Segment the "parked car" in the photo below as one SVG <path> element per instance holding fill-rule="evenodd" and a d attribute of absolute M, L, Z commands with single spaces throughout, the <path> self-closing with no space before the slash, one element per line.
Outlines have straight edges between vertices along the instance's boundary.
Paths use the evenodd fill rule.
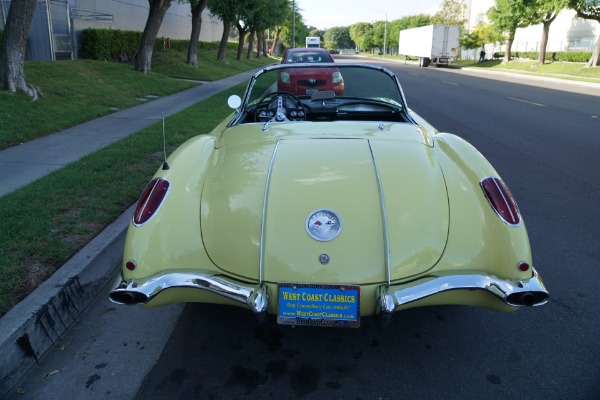
<path fill-rule="evenodd" d="M 280 71 L 278 86 L 278 90 L 287 92 L 298 95 L 307 94 L 311 94 L 318 91 L 325 91 L 330 90 L 339 95 L 343 95 L 344 89 L 344 83 L 342 75 L 337 67 L 323 68 L 308 68 L 285 70 Z M 281 62 L 282 64 L 313 63 L 333 63 L 334 61 L 331 55 L 326 49 L 320 48 L 292 48 L 285 51 Z"/>
<path fill-rule="evenodd" d="M 380 66 L 323 63 L 309 66 L 318 69 L 338 68 L 347 85 L 343 96 L 329 90 L 297 95 L 295 91 L 282 93 L 278 84 L 282 70 L 301 75 L 307 64 L 285 64 L 266 67 L 253 75 L 242 98 L 232 95 L 229 104 L 237 111 L 209 133 L 201 132 L 168 157 L 169 168 L 160 168 L 142 194 L 127 232 L 122 268 L 109 295 L 112 302 L 153 307 L 178 302 L 218 303 L 243 307 L 256 313 L 275 316 L 279 324 L 358 327 L 362 317 L 375 316 L 386 321 L 393 313 L 412 307 L 447 304 L 469 305 L 504 311 L 545 304 L 549 295 L 533 264 L 525 222 L 511 193 L 501 177 L 479 152 L 457 135 L 439 132 L 408 106 L 399 82 L 392 72 Z"/>

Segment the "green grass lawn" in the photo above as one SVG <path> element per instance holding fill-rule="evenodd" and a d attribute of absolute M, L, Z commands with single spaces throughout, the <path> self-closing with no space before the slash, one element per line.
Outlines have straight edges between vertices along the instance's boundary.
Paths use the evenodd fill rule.
<path fill-rule="evenodd" d="M 162 123 L 157 123 L 47 176 L 17 191 L 0 198 L 0 275 L 0 317 L 50 276 L 71 257 L 97 235 L 135 201 L 162 161 Z M 179 81 L 157 71 L 185 71 L 179 76 L 191 79 L 213 80 L 275 62 L 273 58 L 238 62 L 233 54 L 228 55 L 229 65 L 224 65 L 216 61 L 216 53 L 212 53 L 215 61 L 205 60 L 197 69 L 184 65 L 175 65 L 185 61 L 185 54 L 165 56 L 161 53 L 153 63 L 153 73 L 145 75 L 134 72 L 130 65 L 88 60 L 26 63 L 27 79 L 41 88 L 46 95 L 34 103 L 24 96 L 0 92 L 1 135 L 4 145 L 29 140 L 107 113 L 109 107 L 123 108 L 137 104 L 136 97 L 151 94 L 162 96 L 190 87 L 191 83 Z M 168 152 L 170 152 L 190 137 L 209 132 L 231 112 L 225 99 L 232 93 L 242 94 L 245 88 L 244 84 L 208 99 L 166 119 Z"/>
<path fill-rule="evenodd" d="M 507 71 L 515 73 L 532 74 L 536 75 L 553 77 L 563 79 L 585 81 L 600 83 L 600 67 L 590 68 L 585 68 L 585 63 L 552 62 L 548 62 L 542 65 L 534 66 L 535 61 L 522 61 L 514 60 L 502 65 L 502 60 L 490 60 L 480 63 L 476 61 L 468 60 L 460 60 L 451 62 L 451 66 L 455 68 L 477 68 L 501 71 Z M 405 61 L 405 56 L 391 55 L 387 54 L 385 58 Z M 382 55 L 374 55 L 364 54 L 373 57 L 382 58 Z M 416 61 L 417 58 L 411 61 Z"/>
<path fill-rule="evenodd" d="M 501 60 L 490 60 L 481 63 L 473 61 L 457 61 L 452 63 L 453 66 L 460 67 L 478 68 L 527 74 L 534 74 L 540 76 L 545 76 L 563 79 L 585 81 L 600 83 L 600 67 L 592 68 L 585 68 L 585 63 L 548 62 L 542 65 L 535 66 L 535 61 L 511 61 L 503 65 Z"/>
<path fill-rule="evenodd" d="M 27 81 L 40 89 L 43 94 L 37 101 L 31 102 L 30 98 L 21 94 L 11 94 L 6 91 L 0 91 L 0 150 L 32 140 L 110 113 L 140 104 L 146 96 L 165 96 L 200 84 L 192 81 L 212 81 L 275 62 L 274 58 L 236 61 L 234 52 L 228 52 L 227 57 L 228 63 L 224 64 L 216 61 L 216 50 L 198 53 L 198 68 L 185 64 L 186 53 L 174 51 L 156 52 L 152 65 L 152 73 L 145 75 L 136 72 L 131 64 L 89 60 L 57 61 L 35 61 L 26 63 L 25 70 Z"/>

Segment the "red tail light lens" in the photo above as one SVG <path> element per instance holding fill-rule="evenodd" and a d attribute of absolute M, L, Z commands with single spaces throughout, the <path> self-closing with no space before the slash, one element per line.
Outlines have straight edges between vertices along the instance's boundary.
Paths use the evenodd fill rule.
<path fill-rule="evenodd" d="M 142 225 L 151 219 L 156 213 L 158 211 L 166 196 L 170 185 L 168 181 L 162 178 L 156 178 L 149 182 L 149 183 L 142 194 L 138 202 L 134 215 L 133 221 L 135 225 Z"/>
<path fill-rule="evenodd" d="M 521 220 L 520 212 L 514 199 L 511 193 L 505 184 L 501 179 L 494 177 L 489 177 L 482 180 L 480 184 L 485 195 L 489 203 L 502 220 L 508 224 L 515 226 L 519 224 Z"/>

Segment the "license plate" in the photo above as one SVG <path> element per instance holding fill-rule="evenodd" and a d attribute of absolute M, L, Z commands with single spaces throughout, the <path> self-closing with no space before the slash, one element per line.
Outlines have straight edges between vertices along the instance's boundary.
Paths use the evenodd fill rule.
<path fill-rule="evenodd" d="M 360 287 L 356 285 L 331 285 L 309 284 L 279 283 L 279 306 L 277 323 L 281 324 L 290 325 L 323 326 L 332 327 L 349 327 L 356 328 L 360 326 L 359 310 L 360 300 Z"/>
<path fill-rule="evenodd" d="M 312 89 L 306 89 L 306 95 L 311 95 L 319 91 L 317 90 L 319 89 L 314 89 L 310 88 Z"/>

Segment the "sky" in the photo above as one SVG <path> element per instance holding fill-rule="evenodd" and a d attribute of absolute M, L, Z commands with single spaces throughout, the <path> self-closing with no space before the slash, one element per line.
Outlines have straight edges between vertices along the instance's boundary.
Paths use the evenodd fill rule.
<path fill-rule="evenodd" d="M 324 29 L 339 26 L 349 26 L 357 22 L 367 22 L 382 21 L 386 19 L 386 13 L 388 21 L 399 19 L 406 16 L 424 13 L 433 14 L 443 2 L 443 0 L 333 0 L 294 0 L 301 11 L 304 21 L 307 26 L 314 26 L 320 29 Z"/>

